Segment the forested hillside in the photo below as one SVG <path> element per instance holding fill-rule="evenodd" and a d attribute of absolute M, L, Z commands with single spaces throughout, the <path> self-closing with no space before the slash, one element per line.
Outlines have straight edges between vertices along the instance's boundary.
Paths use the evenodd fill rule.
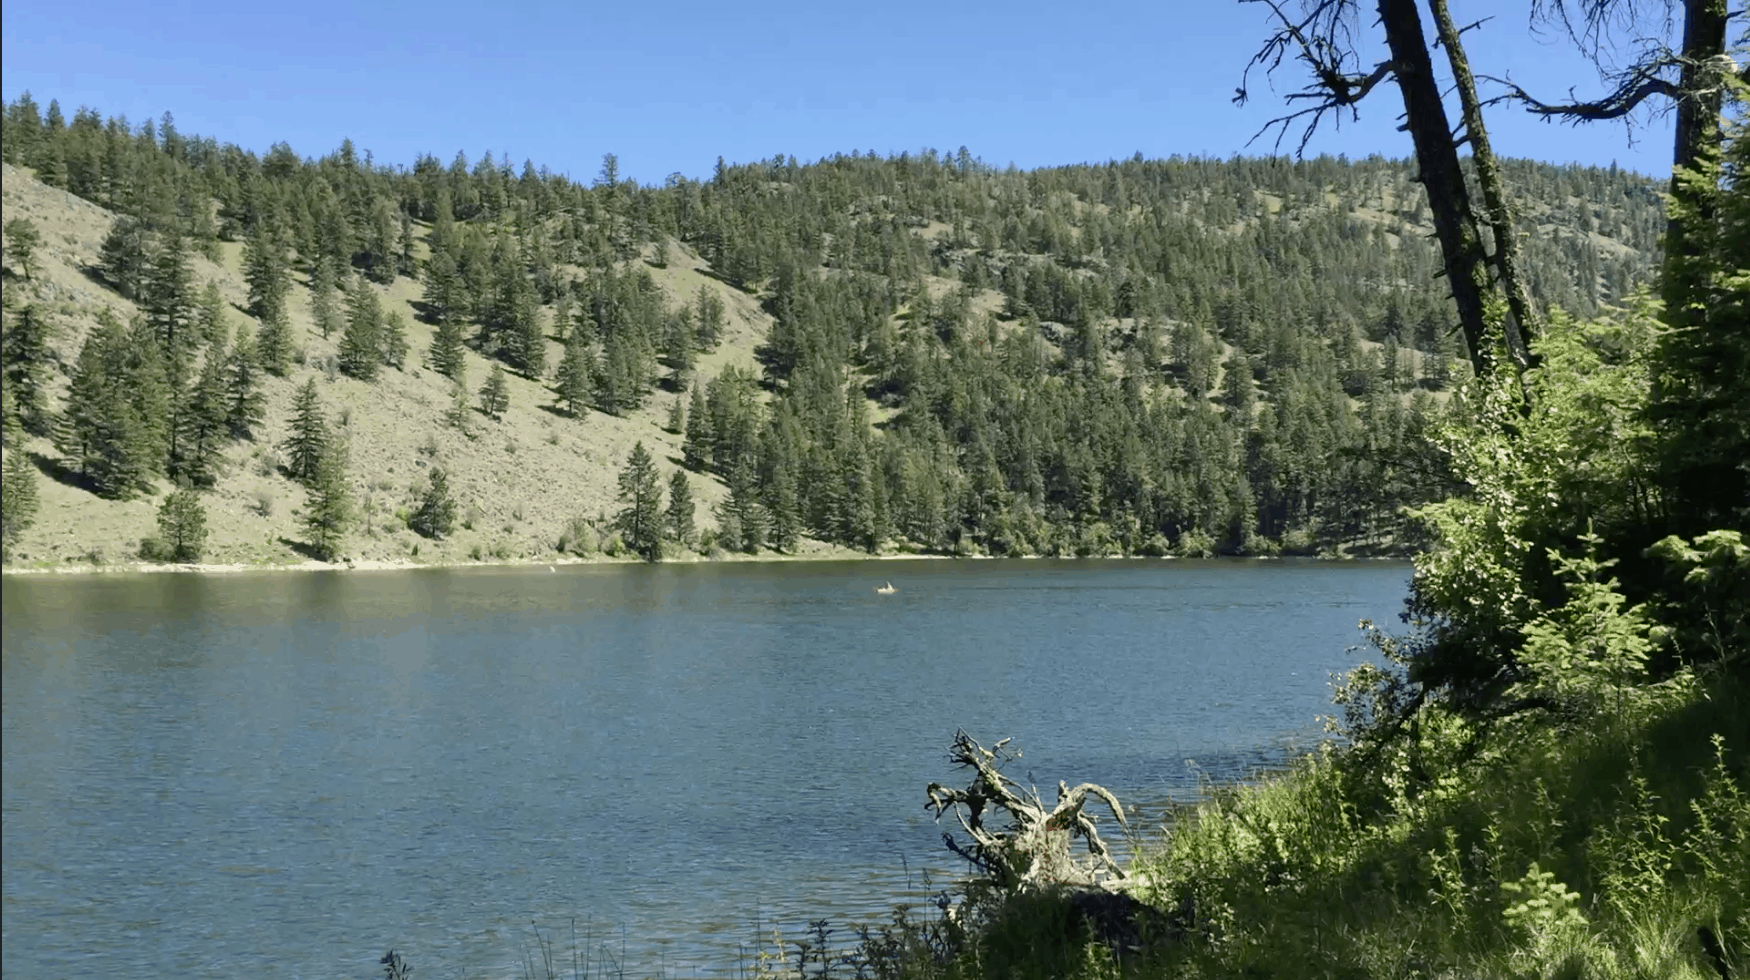
<path fill-rule="evenodd" d="M 1408 545 L 1401 508 L 1442 497 L 1453 479 L 1422 437 L 1467 368 L 1411 164 L 1376 158 L 1127 161 L 1025 172 L 993 168 L 966 152 L 772 159 L 649 186 L 621 179 L 611 155 L 589 184 L 492 154 L 384 166 L 349 142 L 317 159 L 278 144 L 264 156 L 178 132 L 170 115 L 143 123 L 37 106 L 26 94 L 4 112 L 7 542 L 15 562 L 130 561 L 136 553 L 190 558 L 176 514 L 199 516 L 206 561 L 275 562 L 306 555 L 426 561 L 620 552 L 919 551 L 962 554 L 1185 554 L 1398 550 Z M 1508 161 L 1534 300 L 1587 316 L 1649 280 L 1664 219 L 1654 182 L 1628 172 Z"/>

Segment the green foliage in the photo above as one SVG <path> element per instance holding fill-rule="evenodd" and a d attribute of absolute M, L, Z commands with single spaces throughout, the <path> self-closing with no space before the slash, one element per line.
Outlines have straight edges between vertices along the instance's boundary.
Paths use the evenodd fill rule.
<path fill-rule="evenodd" d="M 35 303 L 26 303 L 15 312 L 8 310 L 4 336 L 0 336 L 0 384 L 4 385 L 12 401 L 12 409 L 27 431 L 43 435 L 48 431 L 50 416 L 48 405 L 48 372 L 52 362 L 51 342 L 53 326 L 44 309 Z"/>
<path fill-rule="evenodd" d="M 11 446 L 5 454 L 4 464 L 0 468 L 0 546 L 5 560 L 10 560 L 13 549 L 26 531 L 34 525 L 39 507 L 36 472 L 21 448 Z"/>
<path fill-rule="evenodd" d="M 187 486 L 178 488 L 167 495 L 157 513 L 160 540 L 167 560 L 184 563 L 199 561 L 203 555 L 207 535 L 206 516 L 197 491 Z"/>
<path fill-rule="evenodd" d="M 482 411 L 494 419 L 500 418 L 509 406 L 509 398 L 508 381 L 500 364 L 494 364 L 485 382 L 479 392 L 479 399 Z"/>
<path fill-rule="evenodd" d="M 346 474 L 348 452 L 345 442 L 333 440 L 324 447 L 317 462 L 314 474 L 308 483 L 309 495 L 300 519 L 312 553 L 320 560 L 333 561 L 355 519 L 354 505 Z"/>
<path fill-rule="evenodd" d="M 54 440 L 71 469 L 82 474 L 98 494 L 112 499 L 127 499 L 152 489 L 152 479 L 164 467 L 165 423 L 168 416 L 163 365 L 156 343 L 140 331 L 131 333 L 106 309 L 99 314 L 97 327 L 86 337 L 73 372 Z"/>
<path fill-rule="evenodd" d="M 615 519 L 615 526 L 623 536 L 625 546 L 648 562 L 661 559 L 664 533 L 660 482 L 651 456 L 640 440 L 634 447 L 618 480 L 618 498 L 624 506 Z"/>
<path fill-rule="evenodd" d="M 670 476 L 668 505 L 664 513 L 665 536 L 685 548 L 692 548 L 696 542 L 695 515 L 695 505 L 688 476 L 684 470 L 677 470 Z"/>
<path fill-rule="evenodd" d="M 338 352 L 341 369 L 351 376 L 367 382 L 375 380 L 384 360 L 383 313 L 377 292 L 363 276 L 359 276 L 348 291 L 348 317 Z"/>
<path fill-rule="evenodd" d="M 240 330 L 225 359 L 224 366 L 226 398 L 226 426 L 234 439 L 253 439 L 253 430 L 263 422 L 265 415 L 265 397 L 262 391 L 254 336 L 246 328 Z"/>
<path fill-rule="evenodd" d="M 452 532 L 456 516 L 456 504 L 449 491 L 447 474 L 441 469 L 434 467 L 430 472 L 426 489 L 422 493 L 418 509 L 408 518 L 408 526 L 417 533 L 428 538 L 440 539 L 446 537 Z"/>
<path fill-rule="evenodd" d="M 5 240 L 5 252 L 19 267 L 24 279 L 29 280 L 34 278 L 36 253 L 41 244 L 41 236 L 34 224 L 27 218 L 20 217 L 6 222 L 3 229 Z"/>
<path fill-rule="evenodd" d="M 323 460 L 329 455 L 332 441 L 316 387 L 315 378 L 310 378 L 300 390 L 294 401 L 290 435 L 281 447 L 287 454 L 287 471 L 292 478 L 312 488 L 318 479 Z"/>

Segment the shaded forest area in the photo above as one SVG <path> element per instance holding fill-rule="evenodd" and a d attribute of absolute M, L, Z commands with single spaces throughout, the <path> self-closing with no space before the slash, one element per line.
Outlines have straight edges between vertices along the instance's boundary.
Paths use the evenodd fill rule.
<path fill-rule="evenodd" d="M 43 310 L 14 296 L 30 271 L 9 225 L 6 369 L 8 423 L 54 439 L 68 472 L 100 495 L 124 500 L 168 481 L 210 486 L 230 442 L 250 439 L 260 416 L 259 374 L 292 374 L 304 342 L 286 311 L 291 290 L 308 288 L 315 330 L 340 337 L 335 369 L 366 382 L 419 361 L 454 381 L 457 405 L 467 403 L 466 347 L 545 387 L 555 413 L 577 419 L 662 406 L 667 429 L 684 435 L 684 465 L 727 486 L 707 543 L 733 551 L 792 550 L 803 536 L 860 549 L 1011 555 L 1405 552 L 1416 543 L 1402 510 L 1446 496 L 1455 480 L 1423 435 L 1449 412 L 1447 392 L 1470 373 L 1411 162 L 1380 159 L 1143 159 L 1024 172 L 991 167 L 968 153 L 846 154 L 804 165 L 791 157 L 718 168 L 706 182 L 675 175 L 658 187 L 622 179 L 611 154 L 589 185 L 501 156 L 384 166 L 349 142 L 317 160 L 277 144 L 264 156 L 177 131 L 171 116 L 137 125 L 89 109 L 41 111 L 27 93 L 4 111 L 4 159 L 119 215 L 94 274 L 142 310 L 138 323 L 101 322 L 76 364 L 56 363 Z M 1665 220 L 1654 181 L 1619 170 L 1505 161 L 1526 235 L 1522 263 L 1536 303 L 1588 317 L 1650 281 Z M 730 366 L 706 378 L 698 360 L 722 342 L 725 312 L 718 294 L 668 295 L 653 276 L 679 248 L 704 258 L 712 275 L 755 298 L 770 320 L 753 372 Z M 221 242 L 242 242 L 252 324 L 233 341 L 187 267 L 189 254 L 216 255 Z M 419 325 L 382 312 L 376 292 L 403 277 L 420 282 Z M 480 394 L 487 415 L 502 414 L 508 397 L 496 367 Z M 306 445 L 298 479 L 313 487 L 321 454 Z M 53 406 L 56 372 L 69 377 L 63 406 Z"/>

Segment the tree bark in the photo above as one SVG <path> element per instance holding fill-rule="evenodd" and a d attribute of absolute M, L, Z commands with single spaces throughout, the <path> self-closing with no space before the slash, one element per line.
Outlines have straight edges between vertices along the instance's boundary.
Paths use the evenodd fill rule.
<path fill-rule="evenodd" d="M 1489 140 L 1472 72 L 1446 0 L 1429 0 L 1441 46 L 1445 49 L 1458 92 L 1466 138 L 1471 148 L 1495 246 L 1494 262 L 1513 318 L 1504 331 L 1509 355 L 1521 373 L 1535 362 L 1530 347 L 1539 332 L 1538 322 L 1520 271 L 1517 238 L 1498 165 Z"/>
<path fill-rule="evenodd" d="M 1673 161 L 1674 170 L 1693 168 L 1708 152 L 1719 147 L 1723 137 L 1721 122 L 1722 90 L 1718 75 L 1724 58 L 1727 27 L 1727 0 L 1684 0 L 1685 15 Z M 1697 321 L 1690 308 L 1697 291 L 1697 247 L 1687 229 L 1687 223 L 1708 224 L 1714 220 L 1712 203 L 1684 186 L 1674 174 L 1669 194 L 1691 207 L 1675 208 L 1667 226 L 1662 294 L 1668 324 L 1679 329 Z"/>
<path fill-rule="evenodd" d="M 1445 262 L 1445 271 L 1468 345 L 1472 365 L 1479 375 L 1488 373 L 1496 359 L 1493 341 L 1488 335 L 1484 300 L 1491 288 L 1487 257 L 1471 203 L 1415 0 L 1379 0 L 1378 9 L 1394 65 L 1394 74 L 1405 105 L 1405 127 L 1412 137 L 1420 172 L 1417 178 L 1425 187 L 1436 232 Z"/>

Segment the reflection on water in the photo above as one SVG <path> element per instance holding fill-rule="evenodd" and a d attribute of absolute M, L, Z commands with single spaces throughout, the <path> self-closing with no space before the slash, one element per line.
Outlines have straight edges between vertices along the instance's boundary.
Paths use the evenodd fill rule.
<path fill-rule="evenodd" d="M 285 976 L 367 976 L 391 945 L 440 975 L 521 976 L 533 919 L 566 937 L 575 916 L 585 949 L 607 941 L 637 969 L 727 974 L 759 922 L 797 933 L 810 919 L 877 920 L 899 899 L 925 900 L 956 873 L 922 804 L 927 781 L 954 779 L 945 751 L 957 726 L 988 742 L 1012 734 L 1041 786 L 1094 779 L 1142 805 L 1145 824 L 1205 778 L 1230 779 L 1279 759 L 1285 739 L 1311 739 L 1360 618 L 1389 619 L 1400 604 L 1409 570 L 1396 564 L 1066 561 L 752 564 L 238 575 L 9 579 L 4 590 L 4 972 L 10 976 L 233 976 L 245 962 Z"/>

